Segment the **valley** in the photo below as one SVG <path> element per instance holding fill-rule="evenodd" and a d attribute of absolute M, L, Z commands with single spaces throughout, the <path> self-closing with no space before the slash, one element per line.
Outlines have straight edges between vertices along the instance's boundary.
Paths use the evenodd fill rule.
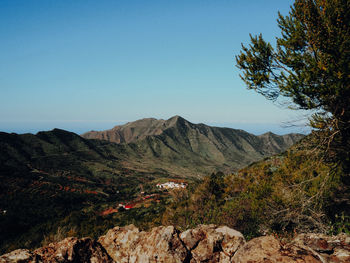
<path fill-rule="evenodd" d="M 218 171 L 229 173 L 234 172 L 250 163 L 283 151 L 304 136 L 292 134 L 281 136 L 269 133 L 257 137 L 244 131 L 225 128 L 212 127 L 202 124 L 194 124 L 178 116 L 165 120 L 145 119 L 120 126 L 105 132 L 95 132 L 79 135 L 59 129 L 33 134 L 16 134 L 0 133 L 0 178 L 2 182 L 0 192 L 0 209 L 7 212 L 0 214 L 0 252 L 5 252 L 21 247 L 33 248 L 69 235 L 97 237 L 113 226 L 118 225 L 134 224 L 144 229 L 161 224 L 161 216 L 173 197 L 170 190 L 157 187 L 168 182 L 182 182 L 188 184 L 188 191 L 193 192 L 204 177 Z M 124 205 L 122 210 L 118 204 Z"/>

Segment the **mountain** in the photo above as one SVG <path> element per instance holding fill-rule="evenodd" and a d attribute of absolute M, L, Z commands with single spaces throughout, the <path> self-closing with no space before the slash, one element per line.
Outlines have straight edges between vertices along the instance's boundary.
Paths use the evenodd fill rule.
<path fill-rule="evenodd" d="M 151 118 L 144 119 L 118 126 L 106 131 L 92 131 L 81 135 L 87 139 L 95 139 L 104 140 L 132 147 L 142 160 L 143 164 L 173 172 L 179 175 L 184 172 L 190 175 L 208 173 L 208 171 L 221 170 L 225 172 L 233 172 L 251 163 L 264 158 L 284 151 L 304 136 L 300 134 L 289 134 L 281 136 L 272 133 L 268 133 L 258 136 L 246 132 L 241 130 L 208 126 L 204 124 L 194 124 L 179 116 L 175 116 L 167 120 L 158 120 Z"/>
<path fill-rule="evenodd" d="M 162 134 L 164 130 L 174 125 L 174 121 L 175 123 L 179 117 L 175 117 L 168 120 L 159 120 L 152 118 L 147 118 L 128 123 L 120 126 L 116 126 L 110 130 L 102 131 L 92 131 L 82 134 L 82 137 L 89 139 L 95 139 L 106 140 L 111 142 L 122 143 L 126 143 L 135 142 L 142 139 L 145 139 L 147 136 L 158 135 Z"/>
<path fill-rule="evenodd" d="M 0 133 L 0 253 L 23 247 L 33 248 L 53 240 L 63 235 L 97 236 L 115 225 L 135 224 L 144 226 L 159 221 L 164 210 L 168 195 L 157 190 L 156 184 L 170 180 L 184 180 L 188 183 L 195 182 L 217 170 L 228 172 L 234 171 L 250 163 L 283 150 L 303 136 L 295 134 L 280 136 L 269 133 L 259 136 L 255 136 L 241 130 L 212 127 L 202 124 L 193 124 L 178 116 L 167 120 L 145 119 L 114 128 L 115 133 L 107 131 L 104 138 L 115 138 L 115 142 L 98 139 L 86 139 L 93 134 L 98 135 L 103 134 L 98 132 L 82 135 L 87 138 L 59 129 L 31 134 Z M 138 203 L 139 207 L 123 213 L 115 213 L 119 203 Z"/>
<path fill-rule="evenodd" d="M 11 134 L 0 132 L 0 253 L 9 250 L 19 247 L 36 247 L 53 236 L 75 232 L 80 235 L 92 235 L 103 232 L 107 226 L 112 227 L 117 221 L 121 224 L 132 223 L 132 218 L 126 214 L 121 214 L 116 217 L 101 218 L 100 213 L 105 210 L 118 204 L 136 198 L 140 192 L 140 187 L 146 190 L 153 188 L 155 177 L 151 171 L 145 172 L 132 169 L 121 158 L 125 158 L 125 147 L 110 143 L 85 139 L 76 134 L 58 129 L 46 132 L 40 132 L 35 135 L 31 134 Z M 142 211 L 153 211 L 150 215 L 158 216 L 156 211 L 151 207 Z M 138 219 L 136 211 L 132 216 Z M 156 176 L 161 179 L 161 174 Z"/>

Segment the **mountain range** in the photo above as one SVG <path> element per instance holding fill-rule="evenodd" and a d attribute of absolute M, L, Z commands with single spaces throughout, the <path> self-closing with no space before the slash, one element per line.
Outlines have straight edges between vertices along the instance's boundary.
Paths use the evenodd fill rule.
<path fill-rule="evenodd" d="M 82 134 L 82 137 L 88 139 L 97 139 L 116 143 L 130 149 L 139 156 L 139 157 L 146 166 L 178 173 L 185 172 L 189 176 L 196 175 L 200 175 L 216 170 L 220 170 L 226 172 L 234 172 L 253 162 L 284 151 L 304 136 L 300 134 L 289 134 L 281 136 L 269 132 L 259 136 L 256 136 L 242 130 L 227 128 L 213 127 L 203 124 L 194 124 L 179 116 L 175 116 L 167 120 L 159 120 L 152 118 L 143 119 L 120 126 L 116 126 L 110 130 L 100 131 L 93 131 Z"/>
<path fill-rule="evenodd" d="M 270 133 L 256 136 L 241 130 L 213 127 L 202 124 L 194 124 L 176 115 L 168 120 L 144 119 L 119 126 L 107 131 L 86 133 L 81 136 L 74 133 L 58 129 L 31 134 L 0 133 L 0 253 L 22 247 L 34 247 L 42 244 L 43 239 L 50 240 L 50 235 L 54 236 L 66 226 L 72 226 L 64 233 L 75 232 L 80 235 L 97 235 L 116 224 L 139 223 L 143 220 L 147 221 L 148 216 L 157 217 L 163 208 L 155 204 L 150 207 L 102 218 L 100 213 L 121 202 L 129 202 L 140 197 L 140 192 L 152 193 L 156 191 L 155 184 L 172 179 L 184 179 L 188 182 L 196 181 L 215 171 L 233 172 L 251 163 L 285 150 L 304 136 L 299 134 L 291 134 L 280 136 Z"/>

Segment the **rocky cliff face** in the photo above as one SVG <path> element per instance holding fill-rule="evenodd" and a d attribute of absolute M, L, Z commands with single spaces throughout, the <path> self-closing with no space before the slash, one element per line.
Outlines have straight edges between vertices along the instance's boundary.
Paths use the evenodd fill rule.
<path fill-rule="evenodd" d="M 181 232 L 173 226 L 163 226 L 154 228 L 149 232 L 141 231 L 133 225 L 124 227 L 116 227 L 108 231 L 106 235 L 102 236 L 96 241 L 89 238 L 67 238 L 60 242 L 54 243 L 33 251 L 22 249 L 0 256 L 0 263 L 15 262 L 118 262 L 124 263 L 137 262 L 173 262 L 192 263 L 207 262 L 238 263 L 281 262 L 289 263 L 294 262 L 322 263 L 329 262 L 350 262 L 350 236 L 343 234 L 336 236 L 329 236 L 318 234 L 301 234 L 285 244 L 273 236 L 265 236 L 246 241 L 241 233 L 225 226 L 203 225 Z"/>

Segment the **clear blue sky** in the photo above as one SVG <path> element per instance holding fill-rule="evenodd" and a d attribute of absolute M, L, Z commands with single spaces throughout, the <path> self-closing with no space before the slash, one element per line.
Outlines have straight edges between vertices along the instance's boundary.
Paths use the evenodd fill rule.
<path fill-rule="evenodd" d="M 256 133 L 271 130 L 278 133 L 287 133 L 279 127 L 283 122 L 299 118 L 299 114 L 290 110 L 284 110 L 251 91 L 246 89 L 235 66 L 234 56 L 239 53 L 241 42 L 248 43 L 250 33 L 255 34 L 262 33 L 266 39 L 272 41 L 279 32 L 276 22 L 278 9 L 285 15 L 293 1 L 287 0 L 232 0 L 164 1 L 144 0 L 140 1 L 38 0 L 34 1 L 0 0 L 0 130 L 8 132 L 34 132 L 58 127 L 80 133 L 91 129 L 98 130 L 110 128 L 117 124 L 146 117 L 151 117 L 167 119 L 174 115 L 180 115 L 192 122 L 240 128 Z"/>

